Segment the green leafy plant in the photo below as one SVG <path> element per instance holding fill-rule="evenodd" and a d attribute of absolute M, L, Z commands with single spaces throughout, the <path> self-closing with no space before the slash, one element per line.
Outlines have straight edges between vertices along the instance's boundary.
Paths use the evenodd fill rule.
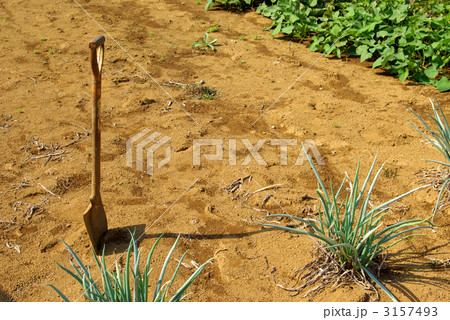
<path fill-rule="evenodd" d="M 344 54 L 351 56 L 359 56 L 361 61 L 371 60 L 373 68 L 382 68 L 397 76 L 402 82 L 409 78 L 422 84 L 433 85 L 441 92 L 450 90 L 450 72 L 448 66 L 450 62 L 450 3 L 436 0 L 427 1 L 423 0 L 413 1 L 396 0 L 392 1 L 383 0 L 375 2 L 371 0 L 351 1 L 333 0 L 329 1 L 309 0 L 271 0 L 267 1 L 235 0 L 218 0 L 221 4 L 229 4 L 257 6 L 257 12 L 273 20 L 272 25 L 267 29 L 273 29 L 271 36 L 281 33 L 302 40 L 309 39 L 311 51 L 320 51 L 326 55 L 333 54 L 339 58 Z M 216 0 L 209 0 L 205 9 L 210 9 Z"/>
<path fill-rule="evenodd" d="M 98 302 L 147 302 L 149 298 L 148 294 L 149 284 L 149 276 L 151 272 L 150 263 L 153 253 L 158 243 L 163 235 L 158 238 L 151 250 L 146 261 L 145 267 L 141 273 L 140 264 L 140 257 L 141 250 L 138 250 L 133 234 L 128 248 L 125 268 L 122 271 L 116 260 L 115 271 L 109 271 L 106 265 L 104 251 L 100 261 L 97 257 L 93 249 L 92 250 L 97 266 L 101 274 L 103 288 L 98 287 L 92 275 L 90 268 L 85 266 L 70 246 L 63 242 L 72 256 L 75 262 L 70 262 L 74 272 L 58 264 L 58 266 L 74 278 L 84 289 L 84 295 L 89 301 Z M 173 284 L 183 260 L 187 252 L 183 254 L 171 279 L 163 284 L 165 274 L 167 266 L 180 237 L 179 235 L 167 256 L 163 265 L 157 282 L 155 286 L 155 292 L 152 299 L 153 302 L 177 302 L 182 300 L 186 297 L 185 292 L 188 288 L 204 269 L 214 259 L 210 259 L 199 267 L 181 287 L 171 297 L 167 296 Z M 69 302 L 69 300 L 61 291 L 51 284 L 47 284 L 57 292 L 64 301 Z M 130 263 L 132 250 L 134 254 L 133 267 Z"/>
<path fill-rule="evenodd" d="M 431 136 L 431 137 L 426 134 L 412 124 L 408 122 L 409 125 L 417 131 L 424 137 L 443 155 L 447 162 L 443 162 L 434 160 L 425 160 L 427 161 L 434 162 L 446 166 L 450 166 L 450 128 L 439 102 L 435 98 L 436 106 L 431 99 L 430 101 L 432 105 L 433 111 L 434 116 L 428 114 L 432 121 L 436 126 L 436 128 L 434 131 L 417 113 L 410 109 L 414 114 L 422 123 Z M 435 207 L 433 211 L 433 216 L 432 221 L 433 223 L 435 215 L 439 208 L 440 204 L 440 200 L 443 193 L 446 188 L 447 184 L 450 182 L 450 178 L 445 178 L 442 184 Z"/>
<path fill-rule="evenodd" d="M 215 49 L 213 45 L 217 40 L 218 39 L 210 39 L 208 33 L 205 33 L 203 38 L 202 36 L 201 40 L 200 38 L 200 42 L 196 42 L 192 45 L 194 48 L 201 49 L 206 51 L 209 47 L 213 52 Z"/>
<path fill-rule="evenodd" d="M 417 235 L 407 233 L 424 228 L 433 228 L 429 220 L 417 219 L 398 222 L 386 225 L 381 220 L 386 214 L 390 204 L 424 187 L 419 187 L 377 206 L 370 208 L 369 203 L 375 184 L 383 168 L 379 169 L 370 185 L 369 181 L 375 166 L 376 157 L 362 186 L 359 191 L 359 162 L 358 164 L 353 182 L 347 176 L 343 181 L 337 191 L 333 188 L 333 184 L 330 182 L 331 194 L 326 190 L 325 185 L 304 148 L 303 149 L 318 181 L 318 188 L 317 192 L 320 200 L 320 206 L 317 218 L 301 218 L 283 214 L 274 214 L 263 218 L 275 218 L 280 217 L 291 218 L 310 227 L 310 232 L 293 227 L 262 223 L 258 224 L 310 236 L 319 240 L 324 247 L 338 257 L 340 264 L 345 268 L 363 272 L 369 276 L 394 300 L 396 299 L 369 270 L 369 266 L 375 258 L 391 247 L 404 240 Z M 341 201 L 344 185 L 347 179 L 349 180 L 350 190 L 348 195 Z"/>

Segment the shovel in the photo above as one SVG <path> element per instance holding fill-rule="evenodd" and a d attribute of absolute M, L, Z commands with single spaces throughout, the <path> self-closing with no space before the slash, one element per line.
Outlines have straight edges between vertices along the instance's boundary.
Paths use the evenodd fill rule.
<path fill-rule="evenodd" d="M 105 37 L 99 36 L 89 43 L 90 57 L 90 62 L 93 74 L 93 84 L 92 88 L 93 94 L 92 125 L 93 141 L 92 193 L 91 194 L 90 203 L 83 216 L 86 228 L 93 246 L 96 253 L 99 255 L 104 235 L 107 230 L 107 220 L 100 194 L 100 172 L 101 128 L 101 120 L 99 116 L 101 105 L 100 101 L 101 97 L 101 75 L 104 53 L 104 45 Z"/>

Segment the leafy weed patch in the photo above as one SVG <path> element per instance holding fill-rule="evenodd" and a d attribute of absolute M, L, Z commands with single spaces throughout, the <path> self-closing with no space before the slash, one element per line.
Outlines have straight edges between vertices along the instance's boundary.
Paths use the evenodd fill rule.
<path fill-rule="evenodd" d="M 218 2 L 227 4 L 239 2 L 243 5 L 251 5 L 257 7 L 257 12 L 273 20 L 272 24 L 268 29 L 272 29 L 272 36 L 282 33 L 293 38 L 310 41 L 309 47 L 311 51 L 323 52 L 326 56 L 333 54 L 339 58 L 344 54 L 350 56 L 359 56 L 361 61 L 373 61 L 372 68 L 383 68 L 396 76 L 402 81 L 409 79 L 425 85 L 433 85 L 441 92 L 450 90 L 450 4 L 442 1 L 411 1 L 407 0 L 379 1 L 364 0 L 360 1 L 282 0 L 270 0 L 265 2 L 246 0 L 219 0 Z M 217 0 L 209 0 L 206 9 L 210 8 Z"/>

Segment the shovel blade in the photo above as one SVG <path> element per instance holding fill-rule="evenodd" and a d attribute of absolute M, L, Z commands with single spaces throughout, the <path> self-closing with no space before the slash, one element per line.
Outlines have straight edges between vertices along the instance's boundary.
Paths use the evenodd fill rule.
<path fill-rule="evenodd" d="M 98 199 L 91 199 L 90 203 L 83 216 L 86 228 L 90 239 L 96 253 L 99 254 L 101 251 L 101 247 L 103 243 L 103 238 L 107 230 L 107 220 L 103 205 L 101 199 L 97 198 Z"/>

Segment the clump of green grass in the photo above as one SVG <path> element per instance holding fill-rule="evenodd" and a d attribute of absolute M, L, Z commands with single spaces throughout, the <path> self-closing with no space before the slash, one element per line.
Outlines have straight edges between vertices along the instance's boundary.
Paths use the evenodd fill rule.
<path fill-rule="evenodd" d="M 260 223 L 259 224 L 310 236 L 318 239 L 325 249 L 337 257 L 343 269 L 351 269 L 368 275 L 395 301 L 397 300 L 368 269 L 372 261 L 388 249 L 402 241 L 419 234 L 409 234 L 413 231 L 425 228 L 432 228 L 431 222 L 424 219 L 413 219 L 390 224 L 383 223 L 382 218 L 388 213 L 389 205 L 423 187 L 419 187 L 377 206 L 370 208 L 370 199 L 376 182 L 384 166 L 379 169 L 369 186 L 369 181 L 374 169 L 376 157 L 360 190 L 359 189 L 359 162 L 358 164 L 353 182 L 346 175 L 337 192 L 330 181 L 330 193 L 326 190 L 325 185 L 306 151 L 304 150 L 308 160 L 314 172 L 318 182 L 318 188 L 317 192 L 320 200 L 318 218 L 301 218 L 283 214 L 274 214 L 263 218 L 274 218 L 278 217 L 291 218 L 308 226 L 311 231 L 307 231 L 293 227 Z M 341 199 L 345 189 L 344 184 L 349 179 L 350 192 L 345 198 Z"/>
<path fill-rule="evenodd" d="M 398 172 L 398 168 L 388 168 L 390 167 L 386 168 L 384 172 L 384 176 L 387 178 L 394 178 L 396 177 Z"/>
<path fill-rule="evenodd" d="M 84 295 L 89 301 L 96 302 L 147 302 L 149 298 L 148 294 L 149 284 L 149 276 L 151 272 L 150 263 L 153 253 L 158 243 L 163 236 L 162 234 L 154 244 L 148 256 L 144 269 L 141 273 L 140 265 L 141 251 L 139 249 L 132 233 L 130 243 L 128 248 L 125 268 L 122 271 L 116 260 L 115 271 L 109 271 L 106 265 L 104 251 L 100 261 L 97 257 L 94 251 L 92 251 L 98 268 L 101 274 L 103 288 L 98 287 L 92 275 L 90 268 L 85 266 L 72 249 L 63 241 L 76 263 L 70 261 L 72 267 L 75 273 L 59 264 L 57 265 L 74 278 L 84 289 Z M 204 269 L 214 258 L 210 259 L 200 266 L 182 286 L 169 298 L 168 294 L 178 273 L 180 267 L 187 252 L 183 254 L 171 279 L 163 284 L 165 273 L 167 266 L 180 237 L 179 235 L 167 256 L 163 265 L 157 282 L 155 288 L 155 292 L 151 301 L 156 302 L 177 302 L 182 300 L 188 295 L 183 295 L 188 288 Z M 51 284 L 47 284 L 57 292 L 64 301 L 69 302 L 69 300 L 61 291 Z M 132 250 L 134 254 L 133 266 L 130 265 L 131 254 Z"/>
<path fill-rule="evenodd" d="M 208 86 L 206 86 L 201 83 L 196 83 L 188 86 L 187 89 L 189 91 L 190 95 L 200 100 L 211 100 L 215 98 L 217 94 L 217 90 Z"/>
<path fill-rule="evenodd" d="M 209 38 L 209 34 L 205 32 L 204 37 L 203 36 L 200 40 L 200 42 L 195 42 L 192 46 L 193 48 L 205 50 L 210 49 L 213 51 L 215 50 L 214 46 L 212 45 L 218 40 Z"/>
<path fill-rule="evenodd" d="M 427 114 L 427 116 L 431 118 L 436 127 L 435 131 L 415 112 L 410 109 L 414 114 L 423 124 L 431 136 L 429 136 L 413 125 L 408 122 L 409 125 L 417 131 L 424 137 L 443 155 L 447 162 L 443 162 L 434 160 L 425 160 L 427 161 L 434 162 L 446 166 L 450 166 L 450 128 L 439 102 L 435 98 L 436 106 L 431 99 L 431 101 L 434 116 Z M 432 221 L 433 223 L 436 212 L 443 204 L 440 200 L 444 191 L 445 191 L 447 185 L 450 180 L 450 177 L 445 178 L 441 177 L 440 178 L 442 185 L 438 197 L 435 208 L 434 207 Z"/>

